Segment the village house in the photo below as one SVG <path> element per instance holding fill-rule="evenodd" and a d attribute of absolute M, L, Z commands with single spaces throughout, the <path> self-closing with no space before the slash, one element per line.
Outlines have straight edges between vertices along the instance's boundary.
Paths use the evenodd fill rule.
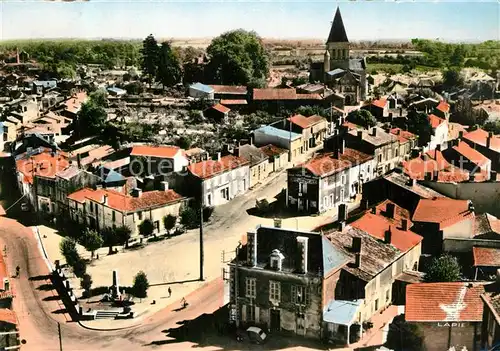
<path fill-rule="evenodd" d="M 56 188 L 56 174 L 64 170 L 69 166 L 69 162 L 65 153 L 46 149 L 40 149 L 28 153 L 22 154 L 16 157 L 16 163 L 18 186 L 22 195 L 26 197 L 36 211 L 40 211 L 46 213 L 57 213 Z"/>
<path fill-rule="evenodd" d="M 302 139 L 302 135 L 291 131 L 287 131 L 268 125 L 259 128 L 253 131 L 254 144 L 258 146 L 263 146 L 271 144 L 279 147 L 288 150 L 288 161 L 292 163 L 301 158 L 301 156 L 305 153 L 303 140 Z"/>
<path fill-rule="evenodd" d="M 317 115 L 306 117 L 302 115 L 298 114 L 273 124 L 271 125 L 286 131 L 290 131 L 302 135 L 303 147 L 303 152 L 306 153 L 311 149 L 312 150 L 322 146 L 323 140 L 325 139 L 327 130 L 327 122 L 325 118 Z"/>
<path fill-rule="evenodd" d="M 412 133 L 407 131 L 400 128 L 389 128 L 389 132 L 397 137 L 399 142 L 399 155 L 410 155 L 413 149 L 418 146 L 418 136 Z"/>
<path fill-rule="evenodd" d="M 493 284 L 484 285 L 485 291 L 481 296 L 483 304 L 482 329 L 481 332 L 481 349 L 494 350 L 500 343 L 500 272 L 497 271 L 496 276 L 496 282 Z"/>
<path fill-rule="evenodd" d="M 293 109 L 307 105 L 311 106 L 320 105 L 324 105 L 326 104 L 320 94 L 301 94 L 297 93 L 295 88 L 270 88 L 256 89 L 258 88 L 254 89 L 253 88 L 252 103 L 254 107 L 270 111 L 276 112 L 283 109 Z"/>
<path fill-rule="evenodd" d="M 498 269 L 500 269 L 500 248 L 495 247 L 477 246 L 472 247 L 472 253 L 474 273 L 474 280 L 495 280 Z M 487 243 L 483 243 L 484 246 Z"/>
<path fill-rule="evenodd" d="M 211 87 L 207 85 L 198 82 L 193 84 L 189 86 L 189 96 L 195 98 L 210 100 L 214 100 L 214 94 L 215 90 Z"/>
<path fill-rule="evenodd" d="M 130 148 L 130 166 L 133 173 L 139 172 L 135 175 L 152 175 L 161 174 L 163 175 L 172 172 L 179 172 L 188 166 L 189 162 L 183 150 L 175 146 L 162 146 L 140 145 L 135 145 Z"/>
<path fill-rule="evenodd" d="M 260 150 L 265 153 L 268 157 L 270 172 L 276 172 L 281 170 L 285 168 L 288 164 L 288 151 L 282 148 L 276 146 L 272 144 L 268 144 L 260 147 Z"/>
<path fill-rule="evenodd" d="M 393 290 L 396 282 L 406 272 L 410 272 L 414 267 L 418 267 L 418 262 L 420 254 L 420 237 L 408 231 L 399 231 L 394 228 L 384 230 L 384 240 L 379 239 L 374 231 L 370 234 L 364 231 L 343 223 L 343 229 L 324 232 L 325 235 L 335 247 L 350 258 L 349 264 L 343 266 L 338 277 L 338 281 L 330 288 L 330 283 L 326 288 L 334 298 L 329 307 L 330 311 L 330 318 L 324 327 L 329 339 L 336 339 L 341 335 L 349 343 L 350 330 L 353 325 L 362 325 L 364 321 L 369 321 L 374 315 L 383 311 L 393 302 Z M 335 308 L 346 302 L 350 303 L 349 318 L 344 318 L 344 314 L 335 314 Z"/>
<path fill-rule="evenodd" d="M 55 80 L 38 81 L 40 80 L 34 81 L 33 82 L 33 93 L 38 95 L 42 95 L 44 92 L 48 91 L 57 87 L 57 80 L 53 79 Z"/>
<path fill-rule="evenodd" d="M 465 142 L 474 149 L 479 152 L 491 161 L 491 169 L 500 172 L 500 136 L 496 136 L 491 132 L 487 132 L 480 128 L 475 130 L 467 133 L 460 134 L 461 140 Z"/>
<path fill-rule="evenodd" d="M 203 113 L 204 117 L 205 117 L 217 123 L 224 123 L 228 122 L 228 115 L 231 110 L 225 106 L 219 103 L 216 104 L 206 109 Z"/>
<path fill-rule="evenodd" d="M 426 113 L 426 114 L 431 112 L 435 110 L 435 108 L 439 105 L 439 101 L 432 98 L 423 98 L 421 99 L 413 102 L 409 104 L 408 109 L 409 110 L 414 110 L 418 112 Z"/>
<path fill-rule="evenodd" d="M 82 105 L 88 98 L 86 92 L 82 91 L 76 93 L 67 100 L 65 101 L 63 105 L 64 105 L 63 110 L 62 109 L 61 114 L 71 119 L 75 119 L 77 115 L 77 114 L 80 110 Z"/>
<path fill-rule="evenodd" d="M 243 86 L 221 85 L 209 85 L 214 91 L 214 99 L 240 100 L 245 100 L 246 102 L 248 92 L 247 87 Z"/>
<path fill-rule="evenodd" d="M 431 150 L 435 149 L 439 147 L 443 149 L 446 147 L 446 143 L 448 139 L 448 123 L 446 119 L 437 116 L 431 113 L 428 117 L 429 122 L 432 128 L 431 140 L 429 142 L 426 148 L 427 150 Z"/>
<path fill-rule="evenodd" d="M 444 119 L 447 121 L 449 121 L 450 111 L 450 104 L 449 104 L 445 101 L 441 100 L 434 110 L 433 113 L 435 115 L 440 118 Z"/>
<path fill-rule="evenodd" d="M 464 346 L 468 350 L 478 350 L 481 331 L 481 324 L 483 317 L 483 305 L 480 297 L 484 292 L 484 283 L 456 282 L 448 282 L 444 283 L 424 283 L 412 284 L 407 287 L 406 296 L 405 319 L 406 321 L 419 327 L 423 334 L 423 344 L 425 350 L 436 351 L 448 350 L 452 347 L 460 351 Z"/>
<path fill-rule="evenodd" d="M 269 163 L 269 157 L 262 150 L 255 146 L 250 144 L 245 144 L 238 147 L 234 149 L 233 155 L 243 158 L 249 162 L 250 180 L 250 188 L 260 183 L 267 178 L 271 170 Z"/>
<path fill-rule="evenodd" d="M 163 218 L 167 215 L 172 215 L 178 217 L 185 200 L 181 195 L 168 188 L 168 183 L 164 182 L 161 184 L 164 189 L 144 192 L 140 189 L 134 188 L 131 195 L 108 189 L 97 189 L 85 188 L 68 195 L 70 216 L 72 220 L 89 226 L 98 230 L 123 226 L 130 228 L 132 237 L 139 235 L 139 226 L 144 220 L 148 219 L 154 224 L 154 233 L 159 234 L 163 232 Z"/>
<path fill-rule="evenodd" d="M 186 188 L 194 196 L 201 199 L 203 206 L 217 206 L 226 203 L 235 197 L 246 192 L 250 185 L 250 170 L 249 166 L 250 162 L 245 159 L 231 155 L 220 157 L 220 153 L 217 160 L 208 160 L 192 164 L 188 166 L 188 178 L 186 181 Z"/>
<path fill-rule="evenodd" d="M 341 203 L 349 202 L 361 191 L 363 182 L 369 181 L 372 177 L 373 167 L 373 156 L 365 154 L 354 149 L 347 148 L 342 144 L 333 152 L 320 154 L 305 163 L 287 170 L 287 189 L 286 202 L 287 206 L 301 212 L 320 213 L 336 207 Z"/>
<path fill-rule="evenodd" d="M 196 148 L 187 149 L 184 153 L 189 162 L 189 164 L 204 161 L 209 159 L 209 155 L 207 151 L 203 149 L 194 147 Z"/>
<path fill-rule="evenodd" d="M 9 145 L 16 140 L 17 135 L 15 126 L 13 123 L 6 121 L 2 121 L 4 122 L 0 122 L 0 152 L 2 152 L 7 150 Z"/>
<path fill-rule="evenodd" d="M 389 115 L 389 104 L 387 98 L 379 98 L 381 99 L 376 99 L 366 103 L 362 108 L 370 112 L 373 116 L 379 120 L 381 120 Z"/>
<path fill-rule="evenodd" d="M 489 121 L 494 122 L 500 120 L 500 100 L 495 100 L 486 101 L 480 104 L 473 106 L 472 112 L 476 119 L 480 121 L 484 121 L 488 122 Z"/>
<path fill-rule="evenodd" d="M 484 173 L 486 175 L 486 179 L 490 179 L 491 165 L 491 160 L 489 159 L 481 153 L 470 146 L 465 142 L 457 139 L 452 141 L 450 147 L 443 151 L 443 155 L 456 167 L 469 173 L 473 176 L 476 174 Z"/>
<path fill-rule="evenodd" d="M 317 233 L 297 231 L 280 228 L 257 226 L 256 230 L 247 233 L 246 245 L 239 249 L 236 257 L 230 264 L 230 300 L 231 318 L 236 321 L 237 325 L 250 326 L 256 325 L 264 327 L 272 332 L 288 332 L 296 335 L 319 339 L 324 336 L 323 322 L 325 311 L 332 300 L 340 269 L 348 261 L 348 257 L 335 248 L 326 238 Z"/>

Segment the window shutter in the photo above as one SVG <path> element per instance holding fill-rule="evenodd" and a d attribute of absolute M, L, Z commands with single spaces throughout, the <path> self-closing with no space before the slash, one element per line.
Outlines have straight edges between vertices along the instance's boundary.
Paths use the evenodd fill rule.
<path fill-rule="evenodd" d="M 246 305 L 242 305 L 241 315 L 241 319 L 244 323 L 246 321 L 246 317 L 247 307 Z"/>
<path fill-rule="evenodd" d="M 260 310 L 258 306 L 253 307 L 255 308 L 255 322 L 256 324 L 260 323 Z"/>

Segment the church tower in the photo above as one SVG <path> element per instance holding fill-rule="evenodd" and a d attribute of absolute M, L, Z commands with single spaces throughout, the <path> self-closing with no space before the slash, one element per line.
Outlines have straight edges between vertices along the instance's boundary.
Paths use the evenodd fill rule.
<path fill-rule="evenodd" d="M 326 50 L 328 55 L 325 53 L 325 62 L 328 56 L 330 61 L 328 66 L 326 62 L 324 64 L 325 70 L 327 67 L 331 70 L 338 68 L 349 69 L 349 64 L 350 48 L 349 43 L 339 8 L 338 6 L 335 15 L 326 44 Z"/>

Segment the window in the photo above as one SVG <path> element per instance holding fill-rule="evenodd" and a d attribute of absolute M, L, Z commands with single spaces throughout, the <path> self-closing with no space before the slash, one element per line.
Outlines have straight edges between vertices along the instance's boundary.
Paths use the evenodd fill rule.
<path fill-rule="evenodd" d="M 256 296 L 256 279 L 254 278 L 246 278 L 246 297 L 251 298 L 255 298 Z"/>
<path fill-rule="evenodd" d="M 332 194 L 330 194 L 330 204 L 333 205 L 334 203 L 334 195 Z"/>
<path fill-rule="evenodd" d="M 142 213 L 140 210 L 137 214 L 138 215 L 138 219 L 141 220 L 142 220 L 142 216 L 143 218 Z"/>
<path fill-rule="evenodd" d="M 398 157 L 399 155 L 399 148 L 396 148 L 395 151 L 395 157 Z"/>
<path fill-rule="evenodd" d="M 112 211 L 112 221 L 115 222 L 116 220 L 116 215 L 115 211 Z"/>
<path fill-rule="evenodd" d="M 326 195 L 324 198 L 324 206 L 327 207 L 328 207 L 329 203 L 328 205 L 328 198 Z"/>
<path fill-rule="evenodd" d="M 93 204 L 94 203 L 90 202 L 90 212 L 93 212 L 94 209 Z"/>
<path fill-rule="evenodd" d="M 342 175 L 341 182 L 342 185 L 346 184 L 346 176 L 344 175 Z"/>
<path fill-rule="evenodd" d="M 299 193 L 307 193 L 307 183 L 299 183 Z"/>
<path fill-rule="evenodd" d="M 377 162 L 382 162 L 382 154 L 379 154 L 377 160 L 379 161 Z"/>
<path fill-rule="evenodd" d="M 374 311 L 377 311 L 379 307 L 379 301 L 380 300 L 376 299 L 374 305 Z"/>
<path fill-rule="evenodd" d="M 293 285 L 291 287 L 291 297 L 292 303 L 301 304 L 308 304 L 309 302 L 309 293 L 308 288 L 307 286 Z"/>
<path fill-rule="evenodd" d="M 255 307 L 251 305 L 247 305 L 247 321 L 254 322 L 255 320 Z"/>
<path fill-rule="evenodd" d="M 280 282 L 272 281 L 270 281 L 270 285 L 269 298 L 272 302 L 273 301 L 279 302 L 280 300 L 281 295 L 280 286 Z"/>
<path fill-rule="evenodd" d="M 211 206 L 212 204 L 211 194 L 208 194 L 207 197 L 207 202 L 208 206 Z"/>

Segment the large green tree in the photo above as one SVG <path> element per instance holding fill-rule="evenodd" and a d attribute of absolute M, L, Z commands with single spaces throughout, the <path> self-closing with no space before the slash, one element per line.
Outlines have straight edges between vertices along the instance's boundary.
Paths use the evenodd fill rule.
<path fill-rule="evenodd" d="M 113 246 L 117 244 L 117 237 L 116 230 L 110 227 L 105 227 L 101 232 L 101 233 L 103 240 L 103 244 L 109 248 L 108 252 L 109 256 L 113 251 Z"/>
<path fill-rule="evenodd" d="M 171 87 L 181 82 L 182 76 L 182 70 L 181 65 L 177 56 L 171 47 L 170 43 L 164 42 L 161 46 L 158 57 L 158 63 L 156 79 L 161 82 L 164 87 Z"/>
<path fill-rule="evenodd" d="M 152 34 L 149 34 L 143 41 L 143 46 L 141 50 L 142 57 L 141 66 L 143 74 L 147 75 L 150 83 L 151 83 L 156 76 L 157 72 L 159 53 L 159 48 L 158 44 L 156 40 Z"/>
<path fill-rule="evenodd" d="M 375 126 L 377 121 L 375 117 L 372 115 L 370 111 L 363 109 L 359 109 L 361 110 L 356 110 L 349 113 L 347 117 L 347 120 L 357 125 L 367 128 Z"/>
<path fill-rule="evenodd" d="M 140 223 L 138 227 L 139 231 L 140 234 L 147 237 L 153 234 L 155 228 L 153 223 L 150 219 L 146 219 Z"/>
<path fill-rule="evenodd" d="M 82 235 L 79 240 L 81 245 L 85 247 L 86 250 L 91 252 L 91 256 L 93 259 L 95 250 L 99 249 L 103 244 L 103 240 L 101 236 L 97 231 L 87 228 L 83 231 Z"/>
<path fill-rule="evenodd" d="M 123 245 L 127 248 L 128 246 L 128 241 L 130 240 L 131 236 L 131 229 L 127 226 L 120 226 L 115 229 L 116 239 L 118 244 Z"/>
<path fill-rule="evenodd" d="M 59 248 L 60 246 L 60 251 L 63 256 L 65 259 L 67 264 L 71 266 L 72 266 L 76 263 L 75 262 L 79 260 L 79 255 L 77 251 L 76 242 L 74 239 L 66 237 L 60 243 Z"/>
<path fill-rule="evenodd" d="M 206 50 L 210 60 L 207 71 L 208 76 L 213 82 L 223 84 L 241 84 L 246 85 L 256 81 L 263 80 L 269 75 L 269 59 L 262 42 L 256 33 L 239 29 L 237 30 L 229 31 L 214 39 Z"/>
<path fill-rule="evenodd" d="M 445 254 L 437 258 L 433 258 L 427 270 L 425 277 L 425 281 L 430 282 L 451 282 L 458 281 L 461 277 L 461 267 L 456 257 L 446 254 Z"/>
<path fill-rule="evenodd" d="M 143 298 L 147 297 L 147 291 L 149 288 L 149 282 L 147 278 L 147 275 L 142 271 L 141 271 L 137 273 L 138 274 L 134 277 L 134 281 L 132 289 L 133 291 L 133 295 L 139 298 Z"/>
<path fill-rule="evenodd" d="M 106 127 L 107 115 L 105 108 L 107 105 L 107 94 L 105 90 L 100 89 L 90 94 L 88 101 L 84 102 L 78 114 L 78 124 L 76 130 L 79 133 L 80 137 L 95 135 L 101 135 Z"/>
<path fill-rule="evenodd" d="M 426 146 L 430 142 L 433 131 L 432 132 L 432 127 L 430 123 L 428 115 L 424 113 L 420 113 L 413 110 L 408 113 L 407 120 L 407 127 L 410 132 L 418 136 L 419 146 Z"/>

